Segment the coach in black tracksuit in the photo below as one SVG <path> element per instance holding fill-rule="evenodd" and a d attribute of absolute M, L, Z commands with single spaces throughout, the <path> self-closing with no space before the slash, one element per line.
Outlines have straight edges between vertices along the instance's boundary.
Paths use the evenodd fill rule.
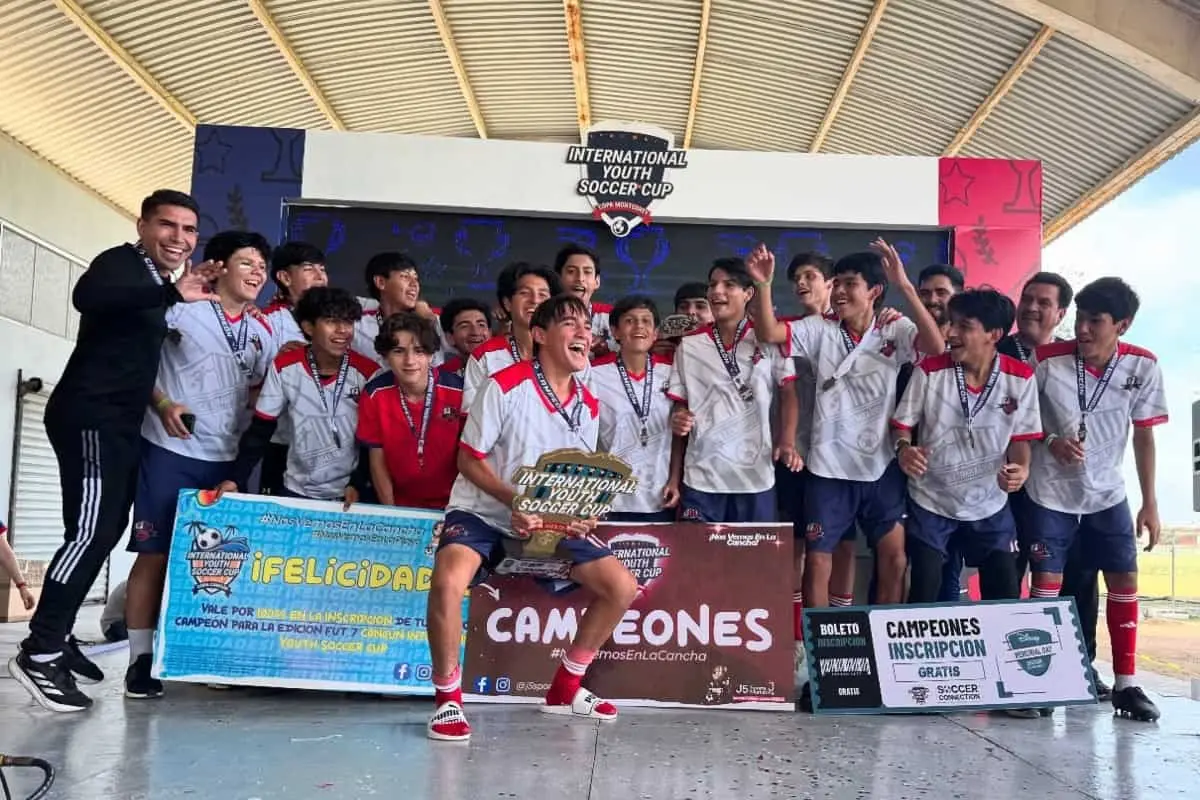
<path fill-rule="evenodd" d="M 64 542 L 49 565 L 40 601 L 18 655 L 9 662 L 9 671 L 44 708 L 56 711 L 83 711 L 93 702 L 77 688 L 76 678 L 97 683 L 104 674 L 81 653 L 70 634 L 83 599 L 128 526 L 140 454 L 140 428 L 151 399 L 166 331 L 165 313 L 174 303 L 205 299 L 218 265 L 206 264 L 188 270 L 186 263 L 197 242 L 198 206 L 189 195 L 162 189 L 144 199 L 137 224 L 138 242 L 109 249 L 96 257 L 73 290 L 73 304 L 81 315 L 75 348 L 47 405 L 44 424 L 57 458 L 62 488 Z"/>

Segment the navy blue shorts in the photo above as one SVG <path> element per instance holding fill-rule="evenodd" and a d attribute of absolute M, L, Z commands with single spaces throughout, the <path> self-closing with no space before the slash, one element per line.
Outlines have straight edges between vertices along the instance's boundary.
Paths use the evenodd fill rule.
<path fill-rule="evenodd" d="M 809 474 L 805 468 L 798 472 L 793 472 L 781 463 L 776 461 L 776 482 L 775 489 L 779 519 L 786 522 L 794 522 L 793 528 L 796 538 L 803 538 L 806 520 L 805 507 L 805 486 Z"/>
<path fill-rule="evenodd" d="M 608 522 L 639 523 L 652 523 L 675 522 L 677 516 L 676 509 L 665 509 L 655 512 L 611 512 L 605 516 L 603 521 Z"/>
<path fill-rule="evenodd" d="M 474 586 L 487 580 L 493 573 L 504 574 L 508 555 L 504 546 L 504 539 L 512 538 L 474 514 L 457 510 L 450 510 L 446 514 L 438 545 L 438 551 L 449 545 L 462 545 L 476 552 L 482 559 L 482 563 L 469 585 Z M 562 575 L 544 578 L 536 578 L 537 582 L 555 594 L 567 593 L 578 586 L 567 577 L 570 567 L 587 563 L 611 556 L 612 552 L 593 537 L 581 538 L 565 538 L 560 542 L 558 552 L 566 555 L 570 561 L 563 562 L 565 569 Z M 558 563 L 548 560 L 544 563 L 549 568 Z"/>
<path fill-rule="evenodd" d="M 904 517 L 907 482 L 897 463 L 894 459 L 877 481 L 858 481 L 829 478 L 809 473 L 805 483 L 806 524 L 805 529 L 806 544 L 810 551 L 831 554 L 841 540 L 856 537 L 856 523 L 864 533 L 870 546 L 875 547 Z"/>
<path fill-rule="evenodd" d="M 980 567 L 993 552 L 1014 553 L 1016 546 L 1016 529 L 1012 514 L 1007 504 L 999 511 L 984 519 L 972 521 L 961 521 L 947 518 L 933 513 L 910 500 L 907 505 L 908 511 L 905 527 L 906 538 L 938 551 L 950 561 L 958 561 L 952 557 L 956 550 L 968 566 Z"/>
<path fill-rule="evenodd" d="M 153 444 L 143 439 L 141 457 L 133 509 L 133 527 L 127 551 L 136 553 L 163 554 L 169 553 L 180 491 L 187 489 L 213 489 L 231 476 L 234 462 L 208 462 L 180 455 Z"/>
<path fill-rule="evenodd" d="M 680 521 L 712 523 L 760 523 L 775 522 L 777 518 L 774 489 L 756 493 L 711 493 L 693 489 L 685 485 L 681 487 Z"/>
<path fill-rule="evenodd" d="M 1117 505 L 1095 513 L 1081 515 L 1051 510 L 1030 502 L 1028 512 L 1028 532 L 1030 566 L 1032 573 L 1063 574 L 1069 554 L 1078 537 L 1076 551 L 1082 568 L 1117 573 L 1137 573 L 1137 543 L 1132 516 L 1127 500 Z"/>

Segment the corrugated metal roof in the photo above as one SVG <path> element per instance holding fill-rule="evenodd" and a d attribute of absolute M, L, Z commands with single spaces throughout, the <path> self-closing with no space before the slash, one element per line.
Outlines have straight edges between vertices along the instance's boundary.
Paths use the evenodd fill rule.
<path fill-rule="evenodd" d="M 9 0 L 0 5 L 0 129 L 131 213 L 150 188 L 189 185 L 193 122 L 327 128 L 339 121 L 349 130 L 475 136 L 479 133 L 449 50 L 456 50 L 488 137 L 577 142 L 577 110 L 563 0 L 268 0 L 264 8 L 286 40 L 278 46 L 247 0 L 197 0 L 171 5 L 152 0 Z M 891 0 L 823 142 L 822 152 L 930 155 L 943 153 L 1039 30 L 1038 24 L 982 0 Z M 811 147 L 875 6 L 874 0 L 712 0 L 691 145 L 700 148 L 806 151 Z M 1045 165 L 1045 218 L 1054 218 L 1193 111 L 1193 106 L 1146 76 L 1057 33 L 961 150 L 962 155 L 1039 158 Z M 702 0 L 582 0 L 582 28 L 591 119 L 650 122 L 673 131 L 680 143 L 687 123 L 701 27 Z M 91 38 L 70 20 L 76 5 L 91 19 Z M 447 26 L 440 32 L 432 8 L 441 3 Z M 109 39 L 128 56 L 106 54 Z M 1167 0 L 1194 11 L 1196 0 Z"/>
<path fill-rule="evenodd" d="M 1192 110 L 1192 104 L 1149 81 L 1131 69 L 1068 38 L 1056 35 L 963 151 L 963 155 L 1037 158 L 1043 162 L 1043 217 L 1050 220 Z"/>

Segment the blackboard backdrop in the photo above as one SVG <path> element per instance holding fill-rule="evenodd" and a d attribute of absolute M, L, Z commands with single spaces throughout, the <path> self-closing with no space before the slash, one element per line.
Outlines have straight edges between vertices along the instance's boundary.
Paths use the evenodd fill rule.
<path fill-rule="evenodd" d="M 719 256 L 744 255 L 761 240 L 773 248 L 777 258 L 776 299 L 780 313 L 795 313 L 798 304 L 785 283 L 787 265 L 794 254 L 814 250 L 835 257 L 861 249 L 880 234 L 898 248 L 913 279 L 923 266 L 947 261 L 948 233 L 944 231 L 898 231 L 768 227 L 713 224 L 656 223 L 638 228 L 626 239 L 616 239 L 603 223 L 583 220 L 370 208 L 335 208 L 295 204 L 286 206 L 285 224 L 289 239 L 309 241 L 326 251 L 331 283 L 360 293 L 365 291 L 363 272 L 367 260 L 375 253 L 392 249 L 410 254 L 422 268 L 423 294 L 434 306 L 444 304 L 450 297 L 466 295 L 494 302 L 496 274 L 509 262 L 523 260 L 550 264 L 558 248 L 568 242 L 579 242 L 595 250 L 601 257 L 602 285 L 597 297 L 609 303 L 632 291 L 652 295 L 667 312 L 677 286 L 689 281 L 704 281 L 711 262 Z M 891 297 L 889 304 L 902 308 L 899 298 Z"/>

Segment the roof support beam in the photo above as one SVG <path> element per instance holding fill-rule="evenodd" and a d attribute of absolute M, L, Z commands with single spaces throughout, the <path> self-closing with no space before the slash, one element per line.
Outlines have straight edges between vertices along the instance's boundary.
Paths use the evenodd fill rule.
<path fill-rule="evenodd" d="M 1200 138 L 1200 107 L 1197 107 L 1182 120 L 1142 151 L 1129 160 L 1047 224 L 1043 232 L 1044 244 L 1048 244 L 1135 184 L 1139 180 Z"/>
<path fill-rule="evenodd" d="M 848 63 L 840 83 L 832 99 L 820 126 L 810 145 L 809 153 L 817 153 L 821 150 L 865 57 L 867 51 L 872 43 L 888 4 L 888 0 L 876 0 L 875 5 L 863 29 L 856 47 Z"/>
<path fill-rule="evenodd" d="M 1200 19 L 1164 0 L 1006 0 L 996 0 L 1000 5 L 1075 39 L 1142 73 L 1192 102 L 1200 102 Z"/>
<path fill-rule="evenodd" d="M 344 131 L 346 127 L 328 100 L 286 38 L 262 0 L 246 0 L 250 9 L 291 70 L 303 86 L 331 127 L 335 130 Z"/>
<path fill-rule="evenodd" d="M 1054 29 L 1044 25 L 1014 62 L 989 95 L 979 106 L 969 121 L 960 129 L 952 142 L 942 154 L 947 157 L 957 156 L 962 149 L 975 134 L 1004 97 L 1008 94 L 1019 79 L 1028 69 L 1042 49 L 1054 34 Z"/>
<path fill-rule="evenodd" d="M 581 0 L 563 0 L 564 4 L 566 27 L 573 80 L 576 98 L 577 114 L 581 137 L 586 136 L 586 130 L 591 124 L 590 101 L 587 76 L 581 8 Z"/>
<path fill-rule="evenodd" d="M 488 135 L 482 113 L 471 87 L 467 73 L 460 56 L 450 25 L 443 8 L 441 0 L 428 0 L 430 9 L 440 36 L 458 83 L 469 113 L 481 139 L 487 139 Z"/>
<path fill-rule="evenodd" d="M 707 44 L 708 31 L 711 13 L 711 0 L 702 0 L 701 16 L 692 87 L 682 148 L 687 149 L 691 147 L 697 111 Z"/>
<path fill-rule="evenodd" d="M 126 50 L 119 44 L 74 0 L 53 0 L 55 5 L 65 17 L 83 33 L 134 82 L 165 109 L 184 128 L 192 133 L 198 123 L 197 117 L 164 87 Z"/>

